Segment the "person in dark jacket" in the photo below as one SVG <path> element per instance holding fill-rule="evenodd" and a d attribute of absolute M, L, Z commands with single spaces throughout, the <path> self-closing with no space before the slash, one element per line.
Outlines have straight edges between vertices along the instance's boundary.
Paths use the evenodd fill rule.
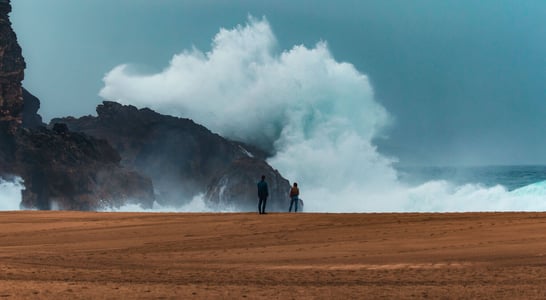
<path fill-rule="evenodd" d="M 259 200 L 258 205 L 259 214 L 266 214 L 265 210 L 268 194 L 268 186 L 265 180 L 265 176 L 263 174 L 261 177 L 261 181 L 257 183 L 258 192 L 258 196 Z"/>
<path fill-rule="evenodd" d="M 299 211 L 298 210 L 299 195 L 299 191 L 297 183 L 294 182 L 289 194 L 291 200 L 289 210 L 289 212 L 291 212 L 293 204 L 295 204 L 295 212 Z"/>

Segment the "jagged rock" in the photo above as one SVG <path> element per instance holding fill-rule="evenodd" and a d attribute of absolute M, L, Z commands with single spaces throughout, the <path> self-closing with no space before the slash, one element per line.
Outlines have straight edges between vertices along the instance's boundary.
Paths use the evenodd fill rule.
<path fill-rule="evenodd" d="M 209 205 L 238 207 L 255 211 L 256 193 L 256 182 L 263 173 L 267 176 L 270 187 L 269 208 L 282 208 L 287 201 L 286 193 L 289 188 L 288 182 L 265 162 L 266 153 L 250 146 L 227 140 L 190 120 L 161 115 L 149 109 L 140 109 L 111 102 L 105 102 L 97 108 L 98 117 L 66 118 L 55 120 L 46 128 L 37 112 L 40 106 L 39 100 L 21 87 L 24 76 L 25 62 L 8 17 L 11 7 L 9 0 L 0 0 L 0 176 L 16 175 L 23 178 L 25 187 L 22 204 L 26 208 L 91 210 L 134 202 L 149 208 L 154 200 L 152 181 L 141 174 L 152 178 L 157 192 L 164 204 L 182 204 L 191 200 L 193 196 L 206 193 L 205 199 Z"/>
<path fill-rule="evenodd" d="M 254 210 L 257 202 L 256 184 L 262 174 L 269 176 L 271 195 L 268 207 L 284 207 L 286 202 L 286 194 L 290 187 L 288 181 L 264 162 L 266 153 L 241 143 L 230 141 L 193 122 L 192 120 L 163 115 L 146 108 L 138 109 L 133 106 L 125 106 L 115 102 L 105 101 L 97 107 L 97 117 L 87 116 L 75 119 L 71 117 L 54 119 L 50 123 L 65 123 L 71 131 L 78 131 L 100 138 L 105 139 L 119 151 L 124 166 L 135 169 L 152 179 L 159 200 L 163 204 L 179 205 L 187 203 L 197 194 L 205 194 L 206 203 L 215 206 L 230 206 L 246 210 Z"/>
<path fill-rule="evenodd" d="M 88 210 L 120 205 L 132 201 L 148 207 L 152 205 L 154 198 L 151 181 L 137 173 L 121 167 L 119 154 L 105 141 L 96 139 L 81 133 L 69 132 L 66 126 L 60 125 L 53 130 L 46 129 L 37 113 L 40 104 L 38 99 L 22 89 L 21 82 L 24 77 L 25 63 L 8 17 L 11 7 L 9 0 L 0 0 L 0 177 L 20 176 L 24 181 L 25 189 L 22 194 L 22 206 L 28 208 L 49 209 L 54 208 L 65 209 Z"/>
<path fill-rule="evenodd" d="M 62 126 L 58 126 L 56 131 L 43 128 L 32 130 L 19 128 L 14 134 L 8 129 L 9 124 L 5 122 L 0 122 L 0 174 L 4 177 L 12 175 L 23 177 L 25 188 L 22 194 L 22 208 L 50 209 L 95 210 L 104 208 L 117 207 L 127 203 L 137 203 L 144 207 L 151 207 L 154 200 L 153 189 L 151 180 L 142 176 L 136 172 L 121 167 L 119 154 L 105 141 L 93 138 L 81 133 L 69 132 Z"/>
<path fill-rule="evenodd" d="M 25 61 L 21 53 L 21 48 L 17 42 L 16 35 L 12 29 L 8 14 L 11 12 L 10 0 L 2 0 L 0 3 L 0 121 L 8 122 L 12 131 L 21 123 L 22 118 L 21 114 L 23 105 L 22 96 L 22 88 L 21 83 L 24 78 Z"/>
<path fill-rule="evenodd" d="M 44 127 L 47 125 L 43 123 L 42 118 L 38 113 L 40 106 L 40 102 L 38 98 L 33 95 L 24 88 L 23 89 L 23 101 L 22 122 L 22 126 L 25 128 L 34 129 L 40 127 Z"/>
<path fill-rule="evenodd" d="M 233 160 L 229 167 L 215 177 L 209 186 L 205 198 L 212 203 L 220 208 L 229 209 L 233 207 L 250 211 L 257 210 L 257 183 L 263 174 L 265 176 L 273 201 L 268 200 L 267 204 L 266 211 L 285 211 L 287 208 L 288 198 L 289 182 L 282 177 L 277 170 L 275 170 L 264 161 L 259 159 L 248 157 L 245 157 Z"/>
<path fill-rule="evenodd" d="M 20 129 L 14 137 L 15 151 L 11 155 L 15 158 L 11 170 L 23 178 L 25 183 L 23 194 L 22 206 L 26 208 L 51 209 L 91 210 L 112 207 L 118 207 L 128 202 L 138 203 L 145 207 L 151 207 L 154 201 L 152 184 L 150 180 L 134 172 L 121 168 L 119 164 L 120 159 L 119 155 L 106 141 L 93 138 L 81 133 L 70 132 L 59 127 L 59 131 L 48 130 L 44 128 L 36 130 Z"/>

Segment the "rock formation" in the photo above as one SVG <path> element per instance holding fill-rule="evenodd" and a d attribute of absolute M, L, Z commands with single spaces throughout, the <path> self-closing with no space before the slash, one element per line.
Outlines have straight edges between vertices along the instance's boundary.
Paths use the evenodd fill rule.
<path fill-rule="evenodd" d="M 132 201 L 148 207 L 152 205 L 154 198 L 151 181 L 136 172 L 121 167 L 119 154 L 106 142 L 83 134 L 68 131 L 66 126 L 57 126 L 51 130 L 45 128 L 37 112 L 39 108 L 39 100 L 22 89 L 21 81 L 24 77 L 25 63 L 8 17 L 11 7 L 9 0 L 0 0 L 0 177 L 20 176 L 24 181 L 25 189 L 22 196 L 22 206 L 27 208 L 50 209 L 55 208 L 81 210 L 91 210 L 120 205 Z"/>
<path fill-rule="evenodd" d="M 289 182 L 265 162 L 266 153 L 253 147 L 225 139 L 190 120 L 162 115 L 148 109 L 138 109 L 132 106 L 123 106 L 114 102 L 105 102 L 97 108 L 98 117 L 64 118 L 53 120 L 47 128 L 38 113 L 40 101 L 21 86 L 24 75 L 25 63 L 8 17 L 11 7 L 9 0 L 0 0 L 0 177 L 18 176 L 23 178 L 25 187 L 22 197 L 22 206 L 26 208 L 89 210 L 119 206 L 129 202 L 137 203 L 144 207 L 151 207 L 155 198 L 163 204 L 180 205 L 187 203 L 196 195 L 203 195 L 210 206 L 256 211 L 256 183 L 262 175 L 266 175 L 270 186 L 269 210 L 286 210 Z"/>
<path fill-rule="evenodd" d="M 40 127 L 44 127 L 47 125 L 42 122 L 42 118 L 38 113 L 40 106 L 40 102 L 38 98 L 33 95 L 24 88 L 23 89 L 23 99 L 22 122 L 22 127 L 26 128 L 33 129 Z"/>
<path fill-rule="evenodd" d="M 249 157 L 241 157 L 234 160 L 209 183 L 205 199 L 216 206 L 227 209 L 236 208 L 242 210 L 251 211 L 257 209 L 257 189 L 256 185 L 262 175 L 266 175 L 266 180 L 270 192 L 270 196 L 267 202 L 266 211 L 286 211 L 288 202 L 288 191 L 290 188 L 289 182 L 280 175 L 277 170 L 272 169 L 264 160 L 257 159 Z"/>
<path fill-rule="evenodd" d="M 21 122 L 22 118 L 21 114 L 23 105 L 22 96 L 22 87 L 21 83 L 24 78 L 25 61 L 21 53 L 21 48 L 17 42 L 16 36 L 11 27 L 11 23 L 8 16 L 11 11 L 10 0 L 0 0 L 0 122 L 8 122 L 11 129 L 15 129 Z"/>
<path fill-rule="evenodd" d="M 170 205 L 181 205 L 190 201 L 194 196 L 205 193 L 206 204 L 221 208 L 254 211 L 257 206 L 257 195 L 256 184 L 262 174 L 267 176 L 270 187 L 270 198 L 268 202 L 268 208 L 276 210 L 286 210 L 287 192 L 290 187 L 288 181 L 265 162 L 265 153 L 253 147 L 236 142 L 230 141 L 187 119 L 163 115 L 146 108 L 138 109 L 133 106 L 124 106 L 115 102 L 106 101 L 97 107 L 97 117 L 89 116 L 78 118 L 61 118 L 52 120 L 50 126 L 59 123 L 66 124 L 71 131 L 76 131 L 107 140 L 120 153 L 123 165 L 128 168 L 133 168 L 152 179 L 158 202 Z"/>
<path fill-rule="evenodd" d="M 48 209 L 93 210 L 110 207 L 118 207 L 128 202 L 138 203 L 145 207 L 150 207 L 153 203 L 153 191 L 151 181 L 133 171 L 129 171 L 119 166 L 120 158 L 118 154 L 106 141 L 93 138 L 81 133 L 70 132 L 64 126 L 56 126 L 52 131 L 44 128 L 33 130 L 19 130 L 16 139 L 15 164 L 13 171 L 24 179 L 26 188 L 23 192 L 22 207 Z"/>

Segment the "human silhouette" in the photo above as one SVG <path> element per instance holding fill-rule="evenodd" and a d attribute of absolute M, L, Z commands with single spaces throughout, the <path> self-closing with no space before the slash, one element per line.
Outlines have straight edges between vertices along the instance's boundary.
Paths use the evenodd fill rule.
<path fill-rule="evenodd" d="M 259 214 L 266 214 L 265 210 L 268 194 L 268 186 L 264 175 L 261 176 L 261 181 L 257 183 L 258 192 L 258 196 L 259 200 L 258 205 Z"/>
<path fill-rule="evenodd" d="M 299 198 L 298 200 L 299 195 L 299 191 L 298 186 L 296 182 L 294 182 L 289 194 L 291 200 L 290 203 L 289 212 L 291 212 L 293 204 L 295 204 L 295 212 L 299 211 L 298 210 L 298 206 Z"/>

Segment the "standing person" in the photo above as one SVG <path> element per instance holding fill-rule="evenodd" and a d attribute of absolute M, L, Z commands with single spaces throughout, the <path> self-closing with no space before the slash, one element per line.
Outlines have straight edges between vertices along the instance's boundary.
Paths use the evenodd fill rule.
<path fill-rule="evenodd" d="M 291 211 L 293 203 L 294 205 L 295 203 L 295 212 L 299 211 L 298 210 L 298 206 L 299 198 L 298 200 L 299 192 L 298 186 L 296 182 L 295 183 L 294 181 L 293 186 L 290 190 L 289 197 L 290 195 L 291 200 L 289 210 L 290 213 Z"/>
<path fill-rule="evenodd" d="M 261 177 L 261 181 L 257 183 L 258 193 L 259 202 L 258 203 L 259 214 L 266 214 L 265 210 L 268 194 L 268 186 L 265 180 L 265 176 L 263 174 Z"/>

